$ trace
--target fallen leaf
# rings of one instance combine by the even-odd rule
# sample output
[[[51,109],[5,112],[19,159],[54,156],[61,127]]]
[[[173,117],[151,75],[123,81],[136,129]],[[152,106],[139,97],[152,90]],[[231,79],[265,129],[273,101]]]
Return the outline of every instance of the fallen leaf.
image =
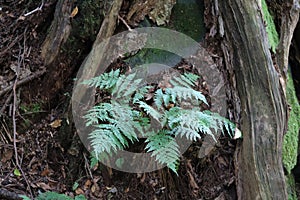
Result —
[[[53,189],[47,184],[42,182],[37,182],[36,185],[40,188],[41,188],[46,191]]]
[[[50,172],[50,170],[48,169],[46,169],[41,172],[41,176],[48,176]]]
[[[17,169],[14,169],[14,173],[13,171],[14,175],[19,176],[21,176],[21,172]]]
[[[4,163],[12,158],[13,154],[13,150],[11,149],[5,149],[4,152],[1,157],[2,157],[1,160],[2,163]]]
[[[73,10],[70,16],[71,18],[75,17],[78,13],[78,7],[76,6]]]
[[[84,194],[84,192],[81,188],[77,188],[75,191],[76,195],[83,194]]]
[[[61,126],[61,124],[62,120],[58,119],[49,124],[52,128],[57,128]]]
[[[128,186],[124,191],[126,193],[128,193],[130,190]]]
[[[84,189],[88,189],[91,185],[92,183],[89,179],[85,182],[84,187]]]

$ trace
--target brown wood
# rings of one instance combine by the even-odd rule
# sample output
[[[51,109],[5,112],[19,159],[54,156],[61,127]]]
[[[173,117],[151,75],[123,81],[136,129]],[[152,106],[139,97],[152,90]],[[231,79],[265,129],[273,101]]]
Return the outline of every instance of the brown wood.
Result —
[[[241,130],[243,134],[243,140],[240,147],[237,150],[237,164],[236,169],[237,181],[237,194],[239,199],[247,200],[260,199],[287,199],[287,194],[282,164],[282,143],[283,135],[286,131],[287,113],[287,107],[282,86],[279,82],[280,75],[276,70],[273,64],[271,54],[268,45],[267,36],[264,22],[262,18],[261,9],[259,1],[251,0],[229,0],[227,1],[220,1],[215,5],[220,11],[224,27],[224,33],[223,50],[225,57],[227,67],[233,69],[235,76],[236,87],[240,101],[240,106],[241,110],[240,117]]]

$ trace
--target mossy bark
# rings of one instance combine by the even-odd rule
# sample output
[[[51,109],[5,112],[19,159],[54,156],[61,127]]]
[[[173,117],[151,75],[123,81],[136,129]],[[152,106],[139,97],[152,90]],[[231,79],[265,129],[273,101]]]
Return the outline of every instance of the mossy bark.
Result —
[[[223,43],[224,46],[223,51],[226,56],[226,64],[232,68],[235,73],[236,87],[240,101],[241,130],[243,133],[243,141],[237,151],[237,192],[239,199],[287,199],[287,193],[282,164],[282,148],[283,136],[287,128],[287,105],[284,92],[284,85],[279,82],[282,71],[275,68],[272,59],[267,38],[267,34],[262,12],[260,1],[242,1],[230,0],[228,1],[220,1],[218,7],[224,22],[225,37]],[[280,64],[285,64],[286,54],[280,54]],[[281,32],[287,39],[292,35],[293,29],[288,32]]]

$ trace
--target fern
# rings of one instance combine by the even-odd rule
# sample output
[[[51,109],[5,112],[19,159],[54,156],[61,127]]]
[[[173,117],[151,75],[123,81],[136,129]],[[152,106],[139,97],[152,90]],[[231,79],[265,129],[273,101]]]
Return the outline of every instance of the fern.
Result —
[[[138,101],[140,102],[136,102],[138,103],[140,108],[142,108],[145,112],[156,120],[159,121],[161,117],[161,114],[152,107],[145,103],[146,102]]]
[[[92,141],[92,145],[96,154],[97,155],[105,151],[109,153],[112,151],[116,151],[124,148],[128,146],[127,138],[132,142],[137,141],[138,139],[136,132],[142,132],[142,128],[138,122],[134,121],[135,112],[130,107],[119,104],[118,102],[113,101],[110,103],[103,103],[91,109],[85,117],[87,121],[86,125],[88,126],[94,124],[95,130],[91,133],[89,137]]]
[[[147,143],[146,148],[147,152],[151,152],[153,157],[154,156],[155,156],[157,161],[161,164],[167,164],[167,168],[168,167],[177,174],[177,168],[178,166],[180,153],[179,152],[179,147],[174,138],[169,135],[169,131],[164,130],[157,134],[153,132],[152,136],[148,137],[146,141]]]
[[[174,76],[172,81],[171,79],[170,81],[173,86],[182,86],[188,88],[190,88],[196,85],[195,84],[196,80],[200,77],[197,75],[189,73],[184,73],[186,74],[181,75],[178,77]]]
[[[35,199],[40,200],[86,200],[86,199],[83,194],[75,196],[75,198],[72,198],[64,194],[60,194],[56,192],[47,192],[39,194],[39,196]]]
[[[191,141],[195,141],[201,138],[200,133],[210,135],[215,139],[215,131],[221,130],[224,135],[224,128],[230,135],[234,130],[236,126],[228,120],[215,113],[207,111],[201,111],[195,108],[189,109],[184,109],[182,105],[184,101],[192,102],[192,105],[197,105],[201,102],[208,104],[204,95],[200,92],[193,89],[199,76],[187,73],[173,78],[169,82],[174,86],[171,88],[157,89],[154,94],[154,106],[145,103],[144,96],[149,92],[150,86],[143,86],[143,79],[137,79],[135,73],[127,75],[120,75],[120,71],[116,70],[84,82],[87,85],[109,90],[114,98],[108,103],[102,103],[89,110],[85,116],[87,126],[94,126],[94,130],[89,135],[96,157],[99,159],[98,155],[107,154],[111,155],[118,150],[122,150],[138,140],[138,133],[148,137],[146,141],[146,150],[152,154],[158,163],[167,165],[172,171],[176,172],[179,162],[180,153],[178,144],[176,142],[175,137],[184,137]],[[161,125],[161,129],[158,133],[154,133],[150,128],[151,117]],[[170,104],[173,104],[170,109]]]
[[[134,73],[127,76],[123,75],[120,76],[120,77],[112,91],[112,95],[113,95],[117,98],[123,98],[129,96],[130,96],[141,86],[142,80],[143,79],[135,79],[136,74]]]
[[[114,87],[119,79],[120,74],[120,70],[118,69],[119,70],[108,72],[110,73],[105,73],[97,77],[87,80],[86,80],[81,83],[89,86],[92,87],[97,87],[101,89],[110,89]]]
[[[199,105],[199,100],[203,102],[208,105],[208,104],[205,97],[201,92],[193,90],[192,88],[187,88],[179,86],[175,86],[174,88],[166,88],[164,93],[161,89],[160,89],[156,91],[154,100],[157,107],[161,107],[162,105],[167,106],[171,103],[175,103],[177,102],[179,103],[183,101],[184,100],[190,100],[195,102],[197,106],[198,103]]]

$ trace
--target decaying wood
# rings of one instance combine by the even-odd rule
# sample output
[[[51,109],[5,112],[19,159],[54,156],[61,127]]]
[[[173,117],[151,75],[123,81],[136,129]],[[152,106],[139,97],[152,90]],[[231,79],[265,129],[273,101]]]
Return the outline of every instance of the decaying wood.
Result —
[[[282,87],[285,87],[286,77],[287,79],[288,64],[288,60],[290,47],[294,31],[296,27],[299,17],[300,4],[299,0],[289,0],[287,1],[283,1],[281,7],[285,8],[282,13],[281,20],[280,41],[280,42],[277,49],[277,62],[280,68],[282,76],[283,76],[284,80],[284,86]]]
[[[71,30],[70,19],[70,15],[72,11],[72,7],[74,2],[74,0],[58,0],[55,11],[54,16],[54,20],[53,20],[50,28],[49,33],[42,46],[42,49],[41,54],[44,60],[44,62],[46,66],[50,64],[55,58],[58,54],[61,47],[66,41],[68,38]]]
[[[235,75],[236,88],[241,103],[240,123],[243,134],[243,141],[237,151],[237,173],[237,192],[238,198],[243,200],[262,199],[287,199],[287,194],[282,164],[282,145],[283,135],[286,130],[287,114],[287,108],[282,86],[279,82],[280,75],[273,65],[271,54],[269,49],[265,27],[262,16],[257,13],[260,9],[259,2],[255,0],[244,0],[242,1],[232,0],[215,2],[216,10],[220,11],[224,28],[223,52],[225,56],[227,67],[232,68]]]
[[[107,51],[106,45],[109,41],[103,43],[104,40],[112,36],[114,32],[117,23],[118,15],[122,5],[123,0],[115,0],[109,12],[105,17],[103,21],[100,29],[97,35],[97,37],[89,54],[84,61],[81,66],[82,71],[78,71],[78,77],[81,77],[77,81],[77,83],[81,83],[83,80],[87,80],[93,77],[96,77],[96,73],[103,73],[105,69],[99,68],[101,62],[104,58]],[[84,105],[83,104],[84,108],[82,108],[81,101],[84,97],[89,96],[87,97],[92,97],[92,91],[87,90],[86,87],[78,87],[74,89],[73,94],[72,102],[73,118],[77,125],[77,129],[80,129],[80,127],[85,127],[85,124],[81,117],[82,117],[77,111],[81,110],[85,110],[86,107],[92,106],[93,102],[89,105]],[[85,138],[81,138],[83,142]],[[97,68],[99,70],[93,70]]]

